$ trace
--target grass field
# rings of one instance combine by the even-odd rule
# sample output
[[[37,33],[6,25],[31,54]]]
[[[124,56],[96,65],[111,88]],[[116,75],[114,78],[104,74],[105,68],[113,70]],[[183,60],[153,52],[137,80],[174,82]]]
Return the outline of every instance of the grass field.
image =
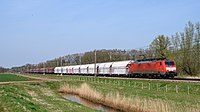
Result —
[[[26,81],[35,80],[33,79],[27,78],[19,76],[12,74],[0,74],[0,82],[4,82],[17,81]]]
[[[61,86],[66,85],[70,85],[74,87],[78,87],[84,83],[87,83],[91,88],[105,96],[105,95],[110,94],[119,94],[124,97],[134,98],[138,97],[142,100],[148,101],[155,100],[161,100],[170,104],[174,104],[174,107],[181,108],[181,112],[185,112],[191,109],[195,108],[199,109],[200,99],[200,84],[196,83],[180,83],[172,82],[150,81],[127,80],[121,79],[106,79],[89,77],[71,76],[66,76],[44,75],[46,76],[40,75],[34,75],[34,76],[47,78],[60,79],[65,80],[60,82],[46,82],[24,83],[20,83],[5,85],[0,85],[0,111],[11,112],[15,111],[17,112],[26,111],[35,112],[33,111],[42,112],[63,112],[67,111],[74,112],[90,112],[97,111],[81,105],[67,100],[62,97],[58,91]],[[189,95],[188,92],[188,87],[190,87],[189,90]],[[167,85],[167,91],[165,90]],[[8,77],[7,80],[8,82]]]
[[[128,97],[132,97],[139,96],[140,98],[147,99],[157,99],[166,101],[173,102],[178,106],[180,107],[184,106],[189,107],[195,107],[200,105],[200,84],[198,83],[193,83],[173,82],[152,81],[142,81],[134,80],[114,79],[110,79],[96,78],[90,77],[70,76],[62,76],[49,75],[44,77],[51,77],[60,79],[64,79],[68,82],[67,83],[72,85],[79,86],[83,83],[86,82],[93,88],[103,94],[113,93],[114,94],[118,93],[121,95]],[[43,77],[42,75],[38,75],[38,76]]]
[[[39,82],[41,83],[27,83],[25,84],[21,83],[5,85],[0,85],[0,111],[3,112],[94,112],[96,111],[76,103],[74,103],[64,99],[56,90],[55,90],[51,88],[55,88],[50,86],[54,85],[59,85],[59,84],[55,82],[53,83],[43,82]]]

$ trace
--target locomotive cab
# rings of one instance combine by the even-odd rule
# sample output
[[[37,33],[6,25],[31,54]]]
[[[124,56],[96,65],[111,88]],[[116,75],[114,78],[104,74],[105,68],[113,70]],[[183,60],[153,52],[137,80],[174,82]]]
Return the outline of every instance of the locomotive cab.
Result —
[[[165,73],[167,77],[172,77],[177,76],[176,67],[175,61],[167,61],[167,59],[164,63],[165,67],[164,65],[165,71]]]

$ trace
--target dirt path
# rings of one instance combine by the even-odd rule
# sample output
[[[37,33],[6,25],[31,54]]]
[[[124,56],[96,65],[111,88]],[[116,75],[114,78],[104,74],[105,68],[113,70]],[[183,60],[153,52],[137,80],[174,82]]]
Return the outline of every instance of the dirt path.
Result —
[[[20,83],[33,82],[37,82],[50,81],[50,82],[53,81],[53,82],[56,81],[61,81],[63,80],[54,79],[46,78],[38,77],[27,75],[19,74],[15,74],[18,76],[20,76],[28,78],[34,79],[36,80],[28,81],[14,81],[4,82],[0,82],[0,85],[5,84],[9,84]]]
[[[46,78],[33,76],[29,75],[17,74],[15,75],[24,77],[29,78],[30,78],[43,81],[61,81],[63,80],[54,79]]]

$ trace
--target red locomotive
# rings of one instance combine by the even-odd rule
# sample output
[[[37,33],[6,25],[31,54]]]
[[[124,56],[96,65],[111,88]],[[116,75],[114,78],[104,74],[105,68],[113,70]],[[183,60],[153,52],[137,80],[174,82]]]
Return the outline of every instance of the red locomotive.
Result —
[[[142,77],[140,76],[144,77],[148,77],[151,78],[156,77],[161,78],[159,77],[164,78],[171,78],[169,77],[174,78],[172,77],[177,76],[176,67],[175,61],[173,60],[166,60],[163,58],[156,58],[158,59],[153,59],[139,60],[134,62],[130,64],[129,72],[131,76],[136,77]]]

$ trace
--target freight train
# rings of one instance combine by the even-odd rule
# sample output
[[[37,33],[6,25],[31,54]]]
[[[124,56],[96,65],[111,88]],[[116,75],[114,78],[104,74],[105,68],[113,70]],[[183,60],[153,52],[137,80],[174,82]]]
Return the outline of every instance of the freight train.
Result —
[[[103,63],[89,64],[80,65],[66,66],[57,67],[32,69],[29,71],[27,72],[31,73],[35,73],[42,74],[42,73],[51,74],[72,75],[80,75],[99,76],[116,76],[135,77],[139,77],[158,78],[172,78],[175,76],[177,76],[176,68],[176,64],[174,60],[167,60],[162,58],[158,58],[156,59],[151,59],[139,60],[135,61],[131,60],[124,61],[110,62]]]

